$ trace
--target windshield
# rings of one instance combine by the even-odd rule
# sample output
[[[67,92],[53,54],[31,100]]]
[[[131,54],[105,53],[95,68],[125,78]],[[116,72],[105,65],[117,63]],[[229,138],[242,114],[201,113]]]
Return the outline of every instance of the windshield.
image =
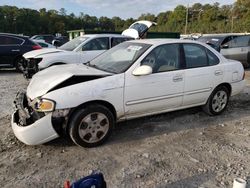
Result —
[[[106,52],[96,58],[89,63],[89,66],[92,66],[98,69],[103,70],[107,72],[118,73],[116,74],[124,72],[138,59],[151,45],[147,44],[132,42],[124,42],[112,48]]]
[[[76,48],[82,43],[88,39],[88,37],[78,37],[66,43],[57,49],[59,49],[68,51],[72,51]]]

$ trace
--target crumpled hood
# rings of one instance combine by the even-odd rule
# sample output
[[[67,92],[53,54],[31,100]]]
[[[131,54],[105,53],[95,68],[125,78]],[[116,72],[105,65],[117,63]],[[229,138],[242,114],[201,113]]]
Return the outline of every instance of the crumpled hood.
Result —
[[[33,76],[27,89],[27,96],[33,100],[34,99],[38,97],[40,97],[47,93],[48,91],[54,88],[66,80],[74,76],[105,76],[112,75],[112,73],[110,73],[86,66],[82,64],[71,64],[67,65],[60,65],[51,67],[39,72]]]
[[[34,58],[41,55],[56,53],[60,52],[64,52],[66,51],[54,48],[49,48],[45,49],[33,50],[24,54],[23,56],[25,59]]]

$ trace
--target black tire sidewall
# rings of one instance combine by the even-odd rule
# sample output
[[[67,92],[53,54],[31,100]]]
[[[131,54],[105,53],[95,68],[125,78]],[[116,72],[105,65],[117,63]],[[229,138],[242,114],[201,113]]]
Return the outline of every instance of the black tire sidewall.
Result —
[[[68,131],[70,137],[74,143],[80,146],[89,148],[91,147],[95,147],[100,145],[107,140],[107,139],[110,135],[114,126],[115,120],[114,122],[114,117],[110,110],[104,106],[96,104],[92,104],[94,105],[89,105],[78,110],[73,114],[69,124]],[[81,120],[89,114],[95,112],[103,113],[108,119],[109,121],[109,127],[108,131],[104,137],[99,141],[95,143],[88,143],[81,139],[80,135],[79,134],[79,127]]]
[[[218,115],[225,111],[226,108],[228,104],[230,95],[229,96],[229,91],[226,87],[222,86],[217,87],[215,90],[214,90],[210,96],[209,101],[209,112],[213,115]],[[227,101],[225,107],[219,112],[214,111],[212,107],[212,102],[215,95],[218,91],[225,91],[227,95]]]

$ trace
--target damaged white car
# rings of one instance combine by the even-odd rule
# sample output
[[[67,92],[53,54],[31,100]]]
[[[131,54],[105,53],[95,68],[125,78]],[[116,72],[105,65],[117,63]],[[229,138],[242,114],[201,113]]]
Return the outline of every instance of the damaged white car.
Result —
[[[25,93],[19,92],[15,101],[16,110],[12,116],[12,126],[14,133],[19,140],[29,145],[42,144],[63,135],[68,134],[75,144],[85,147],[93,147],[101,144],[109,137],[116,122],[166,112],[197,106],[201,106],[209,115],[218,115],[226,109],[230,96],[235,95],[242,91],[245,84],[243,67],[240,62],[226,59],[216,51],[207,45],[192,41],[157,39],[153,40],[141,40],[124,42],[109,50],[87,64],[67,65],[55,66],[44,70],[36,74],[32,79]]]

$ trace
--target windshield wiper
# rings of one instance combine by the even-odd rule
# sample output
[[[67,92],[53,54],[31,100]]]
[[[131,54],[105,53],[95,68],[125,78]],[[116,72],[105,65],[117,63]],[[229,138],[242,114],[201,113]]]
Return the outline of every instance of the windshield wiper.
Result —
[[[100,68],[97,68],[99,67],[93,64],[90,64],[90,61],[89,61],[85,63],[82,63],[87,66],[95,68],[100,70]]]

